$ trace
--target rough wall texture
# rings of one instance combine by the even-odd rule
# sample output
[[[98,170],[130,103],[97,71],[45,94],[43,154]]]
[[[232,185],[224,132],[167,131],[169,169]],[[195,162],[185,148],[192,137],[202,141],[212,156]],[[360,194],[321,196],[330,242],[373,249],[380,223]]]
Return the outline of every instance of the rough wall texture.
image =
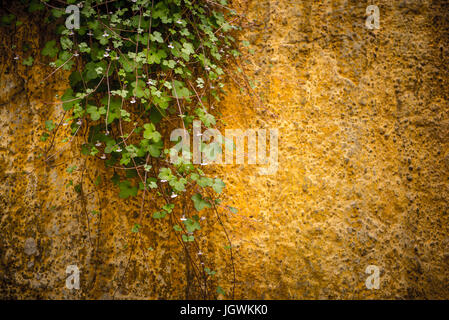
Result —
[[[241,67],[249,77],[260,99],[239,91],[247,82],[237,73],[228,79],[227,93],[218,109],[230,128],[279,128],[279,169],[274,175],[259,176],[255,165],[232,165],[209,168],[228,183],[224,202],[239,208],[238,215],[229,214],[226,223],[235,248],[236,278],[236,298],[277,299],[449,298],[449,209],[448,205],[449,133],[448,61],[449,3],[445,1],[416,0],[394,1],[276,1],[234,1],[235,7],[248,18],[240,39],[249,41]],[[64,88],[64,75],[56,75],[43,87],[38,83],[49,70],[37,64],[30,70],[13,63],[13,53],[2,48],[0,98],[0,122],[3,132],[0,138],[0,296],[16,298],[106,298],[182,298],[188,296],[189,278],[183,251],[163,223],[152,223],[137,240],[142,249],[134,252],[122,286],[116,291],[129,256],[130,229],[139,213],[139,200],[120,201],[107,178],[98,188],[92,183],[97,175],[108,177],[111,173],[92,161],[84,177],[85,200],[65,186],[71,178],[65,170],[70,165],[87,166],[75,141],[55,157],[51,167],[45,165],[39,155],[43,146],[39,139],[45,119],[63,116],[54,96]],[[231,272],[220,269],[224,254],[220,249],[224,234],[211,232],[207,252],[221,274],[224,289],[230,290]],[[33,23],[22,27],[15,36],[2,34],[2,42],[9,46],[18,39],[32,39],[36,47],[46,42]],[[70,264],[80,265],[83,287],[78,292],[65,289],[65,267]],[[365,28],[365,9],[371,3],[380,7],[380,30],[370,31]],[[365,267],[375,264],[381,268],[380,289],[368,290],[365,286]],[[99,216],[88,215],[97,207],[103,208]],[[220,229],[212,224],[204,233]]]

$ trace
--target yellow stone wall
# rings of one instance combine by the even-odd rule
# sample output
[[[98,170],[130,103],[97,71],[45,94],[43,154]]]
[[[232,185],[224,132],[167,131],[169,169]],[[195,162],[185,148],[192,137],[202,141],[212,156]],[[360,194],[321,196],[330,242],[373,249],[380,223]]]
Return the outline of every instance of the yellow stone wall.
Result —
[[[243,54],[238,66],[230,62],[225,97],[215,108],[217,116],[233,129],[279,129],[279,169],[274,175],[259,175],[257,165],[228,165],[208,167],[207,171],[225,180],[224,203],[239,208],[238,214],[222,211],[224,224],[232,241],[236,272],[235,299],[296,299],[449,298],[448,171],[449,167],[448,28],[448,4],[443,1],[417,0],[391,1],[239,0],[232,4],[244,16],[239,41],[249,41],[249,46],[241,46]],[[131,227],[140,217],[140,199],[121,200],[109,179],[113,173],[101,163],[81,156],[79,142],[56,145],[58,153],[48,166],[40,155],[46,145],[39,140],[46,119],[59,119],[63,114],[55,96],[66,88],[66,75],[59,73],[40,84],[50,69],[36,62],[31,69],[14,62],[11,44],[21,45],[20,39],[31,39],[36,48],[43,46],[49,35],[38,29],[38,21],[34,20],[17,30],[16,35],[2,34],[0,86],[0,123],[3,133],[0,138],[0,296],[16,298],[106,298],[173,299],[198,296],[186,262],[185,253],[166,224],[143,216],[144,229],[137,237],[137,247],[130,256]],[[223,230],[210,212],[202,236],[205,255],[219,275],[219,284],[231,293],[233,275]],[[77,264],[81,270],[81,291],[65,289],[66,265]],[[376,4],[380,9],[380,29],[372,31],[365,28],[366,6]],[[368,290],[365,285],[367,265],[380,266],[380,289]],[[70,179],[83,182],[83,198],[65,186]],[[69,164],[82,168],[74,176],[65,172]],[[99,174],[104,179],[98,187],[92,182]],[[101,207],[101,214],[94,217],[89,213]],[[156,205],[150,200],[146,212]]]

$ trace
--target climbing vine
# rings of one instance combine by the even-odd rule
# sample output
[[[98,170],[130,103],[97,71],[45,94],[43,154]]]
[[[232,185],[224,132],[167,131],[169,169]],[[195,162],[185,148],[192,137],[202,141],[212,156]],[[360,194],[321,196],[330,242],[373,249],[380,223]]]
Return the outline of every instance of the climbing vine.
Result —
[[[142,203],[149,194],[162,200],[164,204],[156,211],[151,213],[152,219],[166,219],[185,249],[204,296],[209,297],[215,293],[225,295],[225,290],[219,286],[211,292],[206,286],[217,272],[210,269],[204,260],[196,235],[204,218],[198,213],[209,208],[224,228],[218,209],[222,207],[235,212],[235,208],[224,206],[216,195],[221,193],[225,185],[221,179],[207,176],[201,168],[191,163],[190,156],[179,157],[175,163],[170,162],[170,156],[179,151],[169,145],[169,129],[178,126],[192,133],[192,121],[199,120],[204,128],[211,128],[218,124],[210,109],[221,97],[225,73],[223,65],[227,58],[238,55],[232,34],[238,27],[232,23],[238,19],[238,14],[229,8],[225,0],[119,0],[25,1],[30,12],[42,10],[48,12],[45,17],[46,23],[57,25],[55,37],[46,43],[41,53],[48,61],[53,70],[44,81],[60,70],[70,71],[70,86],[61,97],[65,118],[58,123],[50,119],[45,122],[46,131],[40,139],[48,144],[43,155],[46,161],[55,156],[54,150],[56,131],[63,126],[69,126],[72,140],[76,137],[83,139],[81,152],[86,158],[93,157],[111,169],[112,182],[116,185],[119,197],[125,199],[142,194],[141,217],[145,207]],[[73,4],[79,8],[80,28],[68,29],[64,23],[67,18],[66,7]],[[133,226],[131,232],[138,235],[142,222],[142,217]],[[234,283],[235,279],[231,244],[225,230],[232,262]],[[31,66],[34,58],[28,57],[22,63]],[[192,205],[177,201],[178,196],[186,198]],[[74,185],[76,192],[83,194],[82,185]],[[75,165],[67,168],[69,174],[79,169]],[[3,18],[5,23],[13,23],[13,16]],[[210,146],[203,143],[201,147],[203,152]]]

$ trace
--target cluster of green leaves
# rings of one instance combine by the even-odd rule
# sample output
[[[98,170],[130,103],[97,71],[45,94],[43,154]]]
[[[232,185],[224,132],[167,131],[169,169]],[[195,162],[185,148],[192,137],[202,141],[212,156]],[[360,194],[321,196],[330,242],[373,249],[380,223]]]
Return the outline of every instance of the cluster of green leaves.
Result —
[[[114,1],[107,4],[99,0],[87,0],[80,7],[81,25],[79,29],[69,30],[61,23],[56,30],[60,39],[47,42],[41,54],[52,58],[51,66],[72,71],[69,78],[70,86],[62,97],[64,111],[71,111],[71,130],[74,135],[83,123],[89,122],[89,140],[81,147],[84,155],[104,158],[107,166],[118,165],[127,167],[148,166],[148,157],[161,159],[170,155],[170,150],[164,150],[164,140],[158,128],[165,117],[176,114],[181,117],[185,127],[190,128],[194,119],[198,119],[208,128],[216,123],[215,118],[204,107],[208,95],[202,95],[204,101],[195,101],[197,94],[192,84],[199,90],[205,90],[217,99],[222,85],[220,79],[224,72],[220,64],[224,53],[230,52],[234,40],[228,32],[235,28],[225,18],[223,13],[215,9],[206,1],[180,0],[158,0]],[[158,176],[149,177],[145,183],[141,182],[138,187],[130,180],[115,179],[120,190],[119,197],[126,198],[137,195],[139,189],[156,189],[159,183],[167,181],[172,193],[178,194],[185,191],[188,184],[197,182],[201,187],[210,187],[219,193],[225,184],[219,179],[208,178],[186,161],[177,164],[174,174],[170,168],[161,168]],[[137,118],[145,120],[143,124],[133,123],[132,137],[128,134],[118,134],[121,121],[132,122]],[[210,208],[209,200],[196,193],[192,198],[195,209]],[[63,11],[53,8],[48,21],[62,21],[66,16]],[[177,114],[179,100],[185,108],[183,114]],[[33,11],[38,5],[32,1]],[[226,0],[220,0],[221,5],[226,5]],[[69,0],[66,4],[72,4],[77,1]]]
[[[211,198],[206,190],[221,193],[225,185],[221,179],[207,177],[203,171],[184,158],[174,164],[163,167],[161,163],[168,163],[169,156],[173,150],[164,148],[164,119],[179,117],[179,123],[191,132],[193,120],[199,120],[207,129],[216,125],[216,118],[204,107],[217,100],[224,85],[221,81],[224,72],[222,64],[225,56],[239,54],[233,47],[234,39],[229,32],[238,28],[229,23],[227,17],[236,14],[231,10],[225,14],[222,10],[227,4],[226,0],[207,1],[203,0],[118,0],[114,1],[86,0],[79,5],[81,25],[79,29],[70,30],[65,27],[66,11],[60,1],[32,0],[28,9],[33,11],[51,8],[45,21],[56,25],[57,38],[47,42],[42,50],[42,55],[50,59],[53,68],[70,71],[70,86],[62,96],[62,107],[71,117],[65,121],[70,124],[71,134],[75,136],[84,125],[88,130],[87,140],[82,146],[82,155],[104,159],[106,166],[120,166],[126,169],[124,175],[115,172],[111,180],[118,188],[120,198],[136,197],[139,192],[152,190],[166,200],[166,204],[151,216],[155,219],[163,219],[175,209],[174,198],[197,185],[198,192],[191,197],[193,207],[199,212],[220,202]],[[194,214],[173,227],[176,232],[181,232],[183,241],[188,242],[194,241],[194,232],[201,229],[199,216]],[[53,122],[47,120],[44,141],[55,128]],[[13,23],[13,17],[3,17],[2,23]],[[140,225],[135,224],[131,231],[139,233]],[[66,4],[78,4],[76,0],[67,0]],[[142,177],[141,172],[145,177],[136,184],[137,177]],[[70,174],[77,167],[70,167]],[[207,274],[215,274],[208,269]],[[31,60],[22,63],[32,64]],[[126,134],[124,128],[130,129]]]

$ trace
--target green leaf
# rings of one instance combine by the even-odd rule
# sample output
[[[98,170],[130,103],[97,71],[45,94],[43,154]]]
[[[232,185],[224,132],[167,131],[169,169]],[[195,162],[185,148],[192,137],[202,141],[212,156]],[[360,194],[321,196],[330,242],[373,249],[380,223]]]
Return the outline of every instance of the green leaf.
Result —
[[[61,99],[63,103],[63,109],[66,111],[72,109],[75,104],[77,103],[78,99],[75,98],[73,94],[73,90],[70,88],[68,88],[65,92]],[[66,101],[68,102],[65,102]]]
[[[88,144],[83,144],[81,147],[81,152],[82,154],[87,156],[88,154],[89,156],[90,150],[90,145]]]
[[[60,18],[64,13],[64,11],[60,9],[52,9],[51,11],[53,16],[56,18]]]
[[[86,112],[90,114],[93,121],[96,121],[100,119],[102,114],[106,114],[106,109],[103,107],[97,108],[97,107],[92,105],[88,105],[86,108]]]
[[[172,91],[172,95],[175,97],[178,97],[178,99],[184,98],[188,98],[191,96],[191,92],[184,86],[184,83],[177,80],[175,80],[174,83],[174,87]]]
[[[34,61],[33,57],[31,56],[29,56],[29,57],[23,60],[22,63],[24,65],[28,66],[32,66]]]
[[[184,60],[189,61],[190,57],[191,54],[195,53],[195,51],[193,45],[190,43],[187,42],[183,43],[183,49],[182,47],[181,51],[183,55]]]
[[[214,116],[208,113],[204,110],[200,108],[197,108],[195,111],[199,118],[206,127],[210,128],[211,126],[216,124],[216,121]]]
[[[55,127],[55,125],[52,120],[46,120],[45,123],[46,129],[51,132]]]
[[[211,208],[211,204],[208,201],[204,200],[200,193],[193,195],[192,198],[191,198],[194,203],[194,206],[197,211],[200,211],[206,208]]]
[[[0,22],[3,24],[9,25],[15,20],[16,16],[13,14],[6,14],[8,15],[3,15],[1,18]]]
[[[134,89],[133,88],[133,93],[135,97],[141,98],[143,97],[147,99],[150,97],[150,92],[148,88],[146,88],[145,83],[141,80],[139,79],[136,83],[136,81],[133,81],[131,84]]]
[[[176,65],[176,62],[173,60],[164,60],[163,63],[163,65],[168,67],[169,68],[173,69]]]
[[[97,176],[94,182],[94,183],[96,186],[100,185],[102,180],[101,176]]]
[[[63,50],[67,50],[72,48],[73,44],[72,40],[71,40],[67,37],[63,37],[60,39],[61,47]]]
[[[187,180],[184,178],[179,178],[181,179],[172,178],[169,183],[171,187],[173,187],[174,190],[178,192],[183,192],[185,189],[185,185],[187,184]]]
[[[196,230],[200,230],[201,228],[199,222],[195,220],[188,218],[190,219],[188,219],[182,222],[185,224],[187,232],[194,232]]]
[[[153,218],[156,219],[161,219],[165,217],[167,213],[168,212],[161,211],[157,211],[159,212],[154,212],[153,214]]]
[[[75,170],[77,169],[77,167],[75,164],[74,166],[68,167],[66,170],[66,172],[70,174]]]
[[[81,193],[82,189],[82,188],[81,184],[78,184],[74,186],[74,190],[78,193]]]
[[[59,51],[59,50],[56,46],[56,41],[54,40],[49,40],[45,45],[42,51],[42,55],[52,57],[50,58],[55,58]]]
[[[224,296],[226,295],[225,291],[219,286],[217,286],[217,290],[216,290],[218,294],[220,294]]]
[[[147,59],[148,64],[160,64],[162,59],[165,59],[167,56],[165,50],[159,49],[160,50],[153,49],[155,50],[150,50],[150,52],[147,51],[147,49],[144,49],[143,52]]]
[[[90,153],[88,153],[92,156],[96,156],[94,155],[98,154],[99,150],[94,146],[92,146],[90,150]]]
[[[111,179],[111,180],[114,184],[118,186],[120,182],[120,177],[115,171],[114,174],[112,178]]]
[[[212,188],[213,188],[215,192],[220,193],[221,193],[224,187],[225,187],[225,183],[220,179],[216,178],[214,181],[214,185],[213,183]]]
[[[214,185],[213,184],[213,179],[208,177],[201,177],[201,178],[197,180],[198,185],[202,187],[206,187]]]
[[[172,179],[174,177],[172,173],[170,168],[161,168],[158,177],[160,180],[164,180],[168,181]]]
[[[141,225],[140,225],[136,223],[135,223],[131,230],[134,234],[135,233],[139,232],[139,230],[141,227]]]
[[[159,143],[153,144],[148,145],[146,149],[150,154],[151,156],[156,158],[160,156],[161,150],[163,146],[162,145],[162,140],[160,140]]]
[[[161,43],[163,43],[164,42],[162,36],[161,32],[155,31],[150,35],[150,39],[151,41],[155,41]]]
[[[44,132],[40,138],[40,140],[44,142],[48,139],[49,135],[49,134],[45,132],[45,134]]]
[[[235,214],[238,213],[238,209],[234,208],[235,207],[228,206],[228,208],[231,212]]]
[[[124,58],[124,55],[121,55],[119,59],[119,61],[121,64],[124,70],[128,73],[129,73],[133,72],[136,66],[135,62],[130,60],[126,58]]]
[[[203,269],[205,270],[205,271],[208,275],[213,276],[216,274],[216,271],[213,271],[209,268],[207,267]]]
[[[146,139],[152,140],[155,142],[159,142],[161,139],[161,134],[155,130],[155,125],[152,123],[148,123],[143,126],[145,130],[144,129],[143,137]]]
[[[166,211],[167,213],[171,213],[174,207],[174,204],[167,204],[163,206],[162,209]]]
[[[136,196],[138,191],[138,188],[132,185],[131,184],[129,181],[123,181],[118,184],[120,190],[119,197],[125,199],[131,196]]]
[[[43,10],[45,8],[44,4],[38,1],[31,1],[31,2],[28,7],[28,12],[33,13],[33,12]]]
[[[194,236],[192,235],[187,235],[183,234],[182,236],[182,240],[185,242],[193,242],[194,240]]]

